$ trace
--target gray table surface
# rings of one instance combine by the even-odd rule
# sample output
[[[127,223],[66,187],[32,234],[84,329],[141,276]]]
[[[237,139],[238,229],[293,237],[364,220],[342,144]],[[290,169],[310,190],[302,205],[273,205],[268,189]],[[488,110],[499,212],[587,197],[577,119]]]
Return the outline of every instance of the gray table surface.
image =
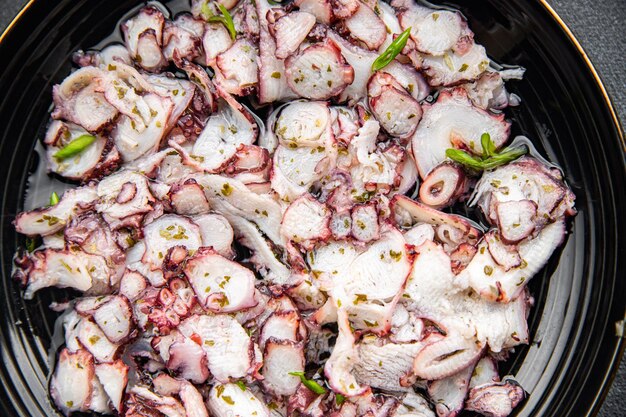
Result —
[[[626,77],[620,73],[626,69],[626,36],[623,30],[623,23],[626,19],[626,0],[595,0],[591,2],[587,0],[548,0],[576,36],[594,64],[602,79],[612,99],[619,117],[622,121],[626,122]],[[626,416],[626,405],[622,403],[626,396],[626,361],[622,361],[617,375],[599,414],[600,417],[611,417]],[[0,30],[3,30],[26,2],[25,0],[0,0]]]

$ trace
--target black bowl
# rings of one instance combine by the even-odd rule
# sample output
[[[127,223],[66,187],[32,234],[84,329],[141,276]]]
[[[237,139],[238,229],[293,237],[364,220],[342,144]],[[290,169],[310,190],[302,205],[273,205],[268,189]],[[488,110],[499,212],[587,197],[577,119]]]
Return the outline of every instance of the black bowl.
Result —
[[[618,213],[626,207],[626,172],[624,139],[607,95],[590,63],[571,34],[545,2],[537,0],[463,0],[449,5],[461,9],[468,18],[479,42],[485,45],[492,58],[499,62],[525,66],[528,72],[523,82],[510,82],[510,89],[522,98],[522,105],[509,111],[507,115],[514,120],[514,133],[522,133],[533,139],[539,151],[564,169],[567,180],[576,193],[579,213],[572,225],[566,245],[530,284],[537,304],[529,317],[532,345],[520,348],[502,368],[500,372],[514,374],[530,395],[515,413],[519,416],[581,416],[597,413],[624,349],[624,340],[615,336],[615,322],[624,319],[626,292],[626,242]],[[32,0],[0,39],[0,124],[3,128],[0,143],[0,168],[2,221],[0,225],[2,266],[0,338],[0,409],[5,416],[49,416],[57,415],[47,396],[48,356],[56,314],[48,309],[49,302],[67,297],[64,291],[44,291],[31,302],[23,301],[17,284],[10,279],[11,262],[16,246],[23,243],[11,224],[15,214],[24,208],[29,175],[42,166],[33,147],[45,128],[51,101],[51,88],[70,72],[72,51],[92,47],[112,32],[120,19],[140,2],[127,0]],[[40,191],[48,179],[40,175],[32,183],[28,205],[44,202],[49,194]]]

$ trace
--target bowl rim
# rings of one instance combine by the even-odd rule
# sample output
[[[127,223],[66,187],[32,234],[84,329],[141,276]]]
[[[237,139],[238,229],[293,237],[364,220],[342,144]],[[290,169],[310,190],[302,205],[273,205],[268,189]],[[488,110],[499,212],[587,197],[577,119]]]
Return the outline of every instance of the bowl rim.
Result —
[[[552,6],[545,0],[531,0],[540,3],[558,25],[570,43],[577,51],[579,55],[583,60],[588,70],[594,79],[603,97],[604,103],[610,114],[613,120],[613,124],[618,138],[621,142],[622,150],[626,159],[626,138],[621,124],[611,98],[600,76],[591,60],[585,50],[572,31]],[[594,398],[590,405],[591,415],[597,415],[607,396],[615,378],[621,361],[626,359],[626,333],[619,337],[616,333],[616,341],[614,345],[614,353],[599,390],[595,394]],[[623,320],[626,322],[626,308],[625,308]],[[615,323],[616,329],[619,324]],[[621,326],[626,326],[625,322]]]
[[[626,136],[611,97],[606,88],[602,79],[587,53],[570,28],[547,0],[526,0],[539,4],[549,16],[559,27],[564,37],[574,49],[585,65],[586,69],[593,78],[601,94],[605,109],[609,111],[617,137],[621,144],[623,154],[626,159]],[[621,360],[626,360],[626,333],[620,337],[616,334],[615,341],[606,344],[611,347],[613,352],[609,367],[606,369],[603,380],[591,403],[589,404],[588,415],[597,415],[606,398],[618,371]],[[32,6],[40,0],[28,0],[6,27],[0,35],[0,47],[4,45],[11,34],[21,22],[23,17]],[[624,314],[624,321],[626,322],[626,308]],[[616,329],[619,323],[615,323]],[[621,324],[626,327],[625,323]]]

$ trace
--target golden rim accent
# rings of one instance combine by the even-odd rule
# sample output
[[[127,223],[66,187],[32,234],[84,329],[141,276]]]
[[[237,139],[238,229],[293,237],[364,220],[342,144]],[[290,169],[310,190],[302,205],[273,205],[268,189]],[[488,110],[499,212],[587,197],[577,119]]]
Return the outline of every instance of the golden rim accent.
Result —
[[[21,17],[27,10],[35,1],[36,0],[29,0],[29,1],[18,13],[12,20],[0,36],[0,41],[1,43],[4,39],[16,24]]]
[[[626,153],[626,141],[619,117],[616,112],[611,99],[606,89],[602,80],[584,49],[571,30],[558,14],[546,0],[538,0],[551,15],[568,37],[571,43],[575,46],[579,53],[583,58],[596,81],[596,84],[599,86],[605,102],[612,116],[617,132],[622,144],[623,149]]]

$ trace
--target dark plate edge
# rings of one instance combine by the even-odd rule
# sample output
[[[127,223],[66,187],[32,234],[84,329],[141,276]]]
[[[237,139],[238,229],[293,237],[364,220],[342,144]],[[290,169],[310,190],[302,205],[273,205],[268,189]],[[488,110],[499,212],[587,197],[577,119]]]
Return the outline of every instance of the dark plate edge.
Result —
[[[537,0],[551,16],[553,20],[557,23],[564,35],[568,38],[570,43],[578,52],[583,59],[585,63],[604,99],[605,104],[611,115],[615,131],[620,142],[626,159],[626,138],[618,116],[613,104],[610,96],[607,91],[601,78],[586,52],[571,30],[550,4],[545,0]],[[625,336],[621,337],[616,337],[617,341],[614,345],[610,366],[605,375],[600,388],[593,399],[588,415],[597,415],[607,396],[610,388],[617,374],[620,362],[624,358],[626,351]],[[625,307],[624,318],[626,321],[626,309]]]

